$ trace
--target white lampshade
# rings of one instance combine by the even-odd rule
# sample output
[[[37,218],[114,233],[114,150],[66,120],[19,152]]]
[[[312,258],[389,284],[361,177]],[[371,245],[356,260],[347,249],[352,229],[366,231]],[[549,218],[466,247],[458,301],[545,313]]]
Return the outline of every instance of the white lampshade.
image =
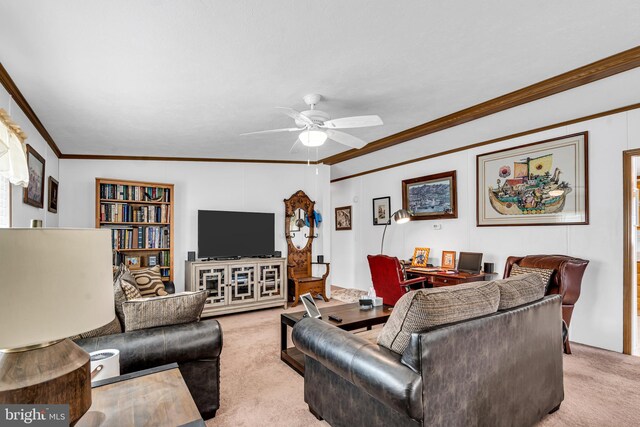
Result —
[[[315,130],[306,130],[300,133],[299,138],[303,145],[310,147],[315,147],[320,146],[324,144],[328,137],[324,131],[319,130]]]
[[[12,349],[40,344],[65,338],[103,326],[115,318],[111,260],[111,239],[109,229],[0,229],[0,345],[0,349]]]

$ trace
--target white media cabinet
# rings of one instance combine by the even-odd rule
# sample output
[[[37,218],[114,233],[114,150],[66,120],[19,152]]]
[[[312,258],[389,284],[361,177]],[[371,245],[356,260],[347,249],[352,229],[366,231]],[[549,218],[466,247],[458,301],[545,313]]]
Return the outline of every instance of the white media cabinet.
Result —
[[[209,294],[202,315],[203,317],[216,315],[233,313],[268,307],[281,306],[287,309],[287,291],[286,258],[243,258],[234,260],[185,261],[185,287],[187,291],[207,290]]]

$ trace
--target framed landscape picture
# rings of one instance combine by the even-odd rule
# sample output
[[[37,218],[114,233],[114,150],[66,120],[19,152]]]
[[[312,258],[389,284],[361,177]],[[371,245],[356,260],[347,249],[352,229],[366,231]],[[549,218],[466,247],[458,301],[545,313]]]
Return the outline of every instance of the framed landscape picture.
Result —
[[[578,224],[588,224],[588,132],[575,134],[488,153],[477,156],[477,226],[561,225]]]
[[[44,187],[45,165],[45,160],[32,146],[27,144],[27,160],[29,175],[29,182],[28,187],[24,189],[23,198],[23,203],[39,208],[43,208],[44,204]]]
[[[374,198],[373,201],[373,225],[387,225],[391,224],[390,201],[390,197]]]
[[[339,207],[335,208],[335,224],[336,230],[352,230],[352,213],[351,206],[345,206],[343,207]]]
[[[403,209],[409,211],[412,220],[442,219],[457,218],[456,170],[447,172],[410,179],[402,181],[403,191]]]

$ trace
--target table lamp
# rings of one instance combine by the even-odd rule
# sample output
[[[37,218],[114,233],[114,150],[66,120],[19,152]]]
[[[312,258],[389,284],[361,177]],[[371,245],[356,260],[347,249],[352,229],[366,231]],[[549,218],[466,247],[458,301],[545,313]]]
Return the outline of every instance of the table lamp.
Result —
[[[391,216],[397,224],[403,224],[411,220],[411,213],[404,209],[399,209]],[[381,249],[380,254],[383,254],[383,250],[384,240],[386,232],[387,226],[390,224],[385,224],[385,227],[383,233],[381,244]]]
[[[57,229],[35,228],[31,229],[0,229],[0,270],[1,274],[0,321],[0,404],[69,404],[69,420],[72,426],[91,406],[90,356],[67,337],[98,328],[112,321],[115,316],[112,277],[110,231],[105,229]]]

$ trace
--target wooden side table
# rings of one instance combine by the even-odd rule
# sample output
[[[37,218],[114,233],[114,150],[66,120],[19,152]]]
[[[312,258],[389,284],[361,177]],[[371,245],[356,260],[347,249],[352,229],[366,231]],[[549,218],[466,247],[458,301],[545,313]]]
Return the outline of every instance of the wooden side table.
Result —
[[[124,426],[185,427],[206,427],[176,363],[166,365],[96,382],[92,387],[92,405],[75,426],[80,427],[120,427]]]

